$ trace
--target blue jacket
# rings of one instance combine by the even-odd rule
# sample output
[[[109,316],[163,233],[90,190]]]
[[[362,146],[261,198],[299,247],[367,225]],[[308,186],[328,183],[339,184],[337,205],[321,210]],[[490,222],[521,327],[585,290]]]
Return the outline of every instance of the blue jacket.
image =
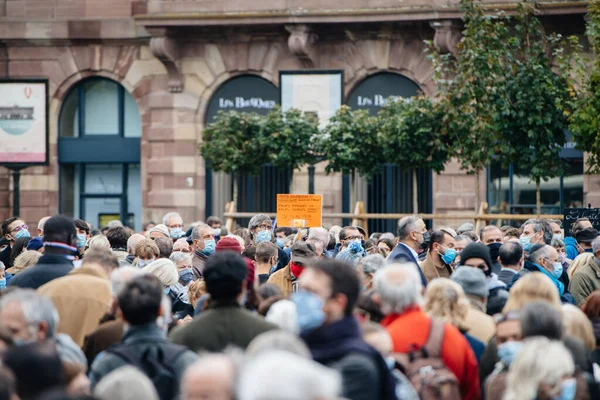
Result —
[[[414,257],[408,246],[400,242],[393,250],[388,257],[388,264],[397,263],[413,263],[420,275],[423,287],[427,287],[427,281],[425,276],[419,266],[418,260],[414,258]]]
[[[569,259],[574,260],[579,254],[579,252],[577,248],[577,241],[572,237],[566,237],[564,238],[565,248],[566,254]]]

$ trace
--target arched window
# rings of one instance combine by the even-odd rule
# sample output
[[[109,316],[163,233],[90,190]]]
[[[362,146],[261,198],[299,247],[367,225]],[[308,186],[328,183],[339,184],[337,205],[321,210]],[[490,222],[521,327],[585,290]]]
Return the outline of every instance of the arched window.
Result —
[[[140,114],[134,99],[121,85],[111,80],[102,78],[90,78],[79,83],[68,93],[63,103],[59,118],[58,160],[60,167],[60,212],[89,222],[95,227],[102,227],[110,220],[119,219],[134,229],[141,229],[140,139],[142,130]]]

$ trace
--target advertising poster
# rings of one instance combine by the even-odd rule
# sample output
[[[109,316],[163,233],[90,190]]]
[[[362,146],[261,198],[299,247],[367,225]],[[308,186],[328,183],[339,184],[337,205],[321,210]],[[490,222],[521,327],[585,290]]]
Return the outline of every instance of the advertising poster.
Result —
[[[312,114],[318,119],[321,129],[328,124],[330,118],[338,111],[342,104],[343,90],[343,71],[310,71],[306,72],[292,71],[281,71],[280,76],[281,98],[281,106],[283,111],[293,108]]]
[[[0,164],[4,165],[25,164],[29,165],[42,164],[47,164],[48,142],[47,106],[48,80],[0,80]]]

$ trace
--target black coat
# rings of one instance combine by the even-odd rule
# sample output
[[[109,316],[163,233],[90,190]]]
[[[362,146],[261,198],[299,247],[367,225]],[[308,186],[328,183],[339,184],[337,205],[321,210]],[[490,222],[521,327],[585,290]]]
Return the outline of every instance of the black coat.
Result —
[[[9,286],[24,288],[38,289],[38,288],[54,279],[62,277],[68,274],[73,268],[72,262],[63,255],[57,255],[45,254],[39,259],[37,264],[19,273],[13,277],[9,283]]]

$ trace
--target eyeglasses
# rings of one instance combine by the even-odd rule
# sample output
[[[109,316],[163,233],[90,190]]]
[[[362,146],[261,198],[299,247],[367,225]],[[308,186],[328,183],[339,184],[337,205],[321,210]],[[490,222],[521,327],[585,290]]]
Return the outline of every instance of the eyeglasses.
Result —
[[[173,252],[179,252],[186,253],[190,253],[190,250],[184,249],[180,249],[176,250],[173,250]]]
[[[356,239],[362,240],[363,238],[362,234],[357,236],[352,236],[346,237],[345,241],[346,240],[358,240]]]
[[[256,226],[256,229],[261,228],[259,229],[266,230],[271,230],[273,229],[272,225],[268,224],[263,224]]]
[[[17,232],[18,232],[24,229],[27,230],[28,230],[28,226],[26,225],[22,225],[17,227],[16,227],[12,230],[10,231],[11,233],[16,231]]]

